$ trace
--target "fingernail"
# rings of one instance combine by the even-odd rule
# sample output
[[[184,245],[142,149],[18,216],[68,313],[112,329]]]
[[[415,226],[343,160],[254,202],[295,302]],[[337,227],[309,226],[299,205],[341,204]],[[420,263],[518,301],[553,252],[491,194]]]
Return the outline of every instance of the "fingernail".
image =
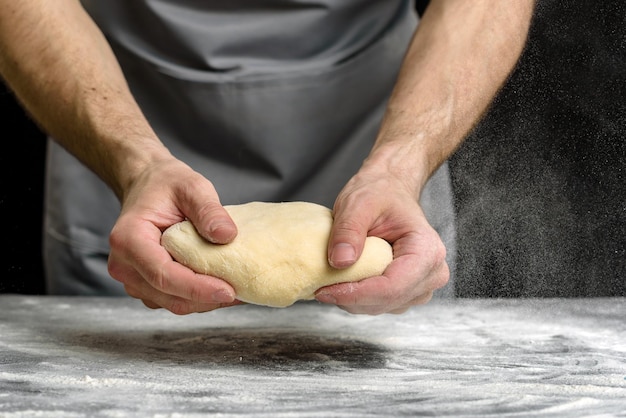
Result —
[[[230,303],[234,301],[234,297],[229,291],[222,289],[212,294],[212,300],[217,303]]]
[[[213,243],[219,244],[223,244],[229,242],[233,237],[235,233],[233,230],[231,223],[223,221],[216,221],[210,225],[209,234]]]
[[[345,243],[340,243],[335,245],[332,251],[331,256],[329,261],[332,266],[337,267],[342,267],[351,265],[355,261],[356,257],[356,252],[353,246],[349,244]]]

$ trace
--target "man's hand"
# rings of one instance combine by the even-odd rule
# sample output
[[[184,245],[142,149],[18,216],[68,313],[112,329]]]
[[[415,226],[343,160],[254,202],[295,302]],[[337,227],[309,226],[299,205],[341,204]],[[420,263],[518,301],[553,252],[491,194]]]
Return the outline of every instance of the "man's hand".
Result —
[[[457,148],[485,111],[515,65],[525,44],[534,6],[534,0],[507,2],[495,0],[468,1],[456,0],[431,0],[407,52],[372,151],[357,175],[351,179],[336,200],[334,225],[329,245],[329,263],[338,268],[350,266],[359,256],[366,236],[372,235],[384,238],[393,245],[394,259],[382,276],[369,278],[355,284],[342,284],[321,289],[316,296],[322,302],[335,303],[350,312],[375,314],[387,312],[400,313],[412,305],[427,302],[435,289],[442,287],[449,279],[449,269],[445,262],[445,249],[439,237],[427,221],[418,203],[418,199],[428,179]]]
[[[407,188],[404,181],[361,170],[345,187],[337,198],[334,209],[334,223],[329,244],[329,263],[335,267],[340,268],[350,266],[361,254],[366,236],[379,236],[393,245],[394,259],[381,276],[369,278],[359,282],[338,284],[321,289],[316,296],[319,301],[334,304],[349,312],[363,314],[402,313],[412,306],[428,302],[436,289],[443,287],[449,279],[449,269],[445,258],[446,250],[439,236],[427,221],[411,189]]]
[[[109,259],[109,273],[117,280],[123,283],[128,294],[143,301],[149,308],[164,308],[176,314],[183,314],[208,311],[237,304],[233,288],[224,281],[214,277],[198,274],[174,261],[160,243],[162,231],[171,225],[187,218],[199,229],[199,233],[210,241],[223,244],[232,241],[237,233],[236,226],[222,206],[213,185],[206,179],[183,163],[173,158],[148,167],[138,176],[122,199],[122,212],[110,236],[111,251]]]

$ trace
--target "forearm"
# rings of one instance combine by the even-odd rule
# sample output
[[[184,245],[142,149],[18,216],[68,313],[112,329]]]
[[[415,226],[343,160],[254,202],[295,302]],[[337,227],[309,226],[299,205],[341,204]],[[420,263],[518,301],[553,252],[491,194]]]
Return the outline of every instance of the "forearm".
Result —
[[[512,2],[497,0],[433,0],[426,11],[410,46],[393,93],[374,148],[366,164],[372,164],[401,179],[417,194],[430,176],[457,148],[487,108],[515,65],[525,44],[535,2],[528,0]]]
[[[104,37],[77,0],[0,0],[0,73],[33,118],[42,128],[104,180],[121,199],[127,186],[148,161],[160,158],[167,158],[169,154],[158,140],[133,98],[115,58]]]

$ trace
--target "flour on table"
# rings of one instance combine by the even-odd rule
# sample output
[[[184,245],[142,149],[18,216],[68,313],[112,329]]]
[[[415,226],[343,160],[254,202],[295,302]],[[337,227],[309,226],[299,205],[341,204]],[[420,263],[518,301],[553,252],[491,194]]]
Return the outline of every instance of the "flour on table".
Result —
[[[163,233],[162,244],[175,260],[197,272],[221,278],[233,286],[239,300],[250,303],[275,307],[286,307],[300,300],[313,299],[315,291],[322,287],[342,282],[353,282],[381,274],[392,260],[392,249],[389,243],[379,237],[367,237],[364,250],[359,260],[351,267],[344,269],[334,269],[327,262],[327,247],[333,218],[331,210],[323,206],[307,202],[294,202],[274,203],[252,202],[247,204],[224,206],[238,227],[238,235],[232,243],[224,245],[212,244],[201,237],[189,221],[184,221],[171,226]]]

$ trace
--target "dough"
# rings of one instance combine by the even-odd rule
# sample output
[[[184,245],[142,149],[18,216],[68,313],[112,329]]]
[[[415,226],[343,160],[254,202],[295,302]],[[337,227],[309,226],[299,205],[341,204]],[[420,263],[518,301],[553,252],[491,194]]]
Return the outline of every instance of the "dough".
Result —
[[[276,203],[252,202],[248,204],[225,206],[238,228],[238,235],[234,241],[226,245],[212,244],[201,237],[189,221],[184,221],[171,226],[163,233],[162,244],[175,260],[197,272],[221,278],[232,285],[239,300],[254,304],[275,307],[287,307],[299,300],[309,300],[314,298],[314,292],[321,287],[341,282],[350,282],[381,274],[392,260],[392,249],[389,243],[379,237],[367,237],[362,257],[354,265],[346,269],[334,269],[327,262],[327,247],[332,221],[332,211],[324,206],[306,202],[294,202]]]

